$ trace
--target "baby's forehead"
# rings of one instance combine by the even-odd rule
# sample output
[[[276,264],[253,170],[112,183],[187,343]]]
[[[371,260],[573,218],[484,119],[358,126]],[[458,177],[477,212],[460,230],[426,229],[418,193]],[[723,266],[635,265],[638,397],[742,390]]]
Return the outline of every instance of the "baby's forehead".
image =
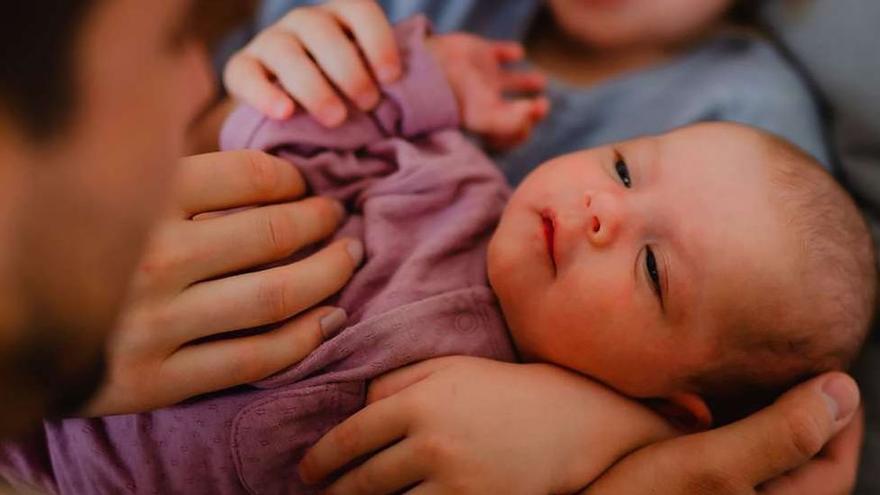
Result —
[[[651,204],[658,210],[651,220],[662,224],[681,273],[691,275],[690,285],[700,289],[692,292],[702,308],[713,313],[722,312],[728,307],[743,307],[745,291],[788,291],[788,271],[792,270],[792,256],[796,247],[792,228],[774,198],[774,183],[769,171],[772,166],[765,142],[757,132],[739,125],[702,124],[629,143],[647,153],[654,153],[649,166],[655,170],[655,200]]]

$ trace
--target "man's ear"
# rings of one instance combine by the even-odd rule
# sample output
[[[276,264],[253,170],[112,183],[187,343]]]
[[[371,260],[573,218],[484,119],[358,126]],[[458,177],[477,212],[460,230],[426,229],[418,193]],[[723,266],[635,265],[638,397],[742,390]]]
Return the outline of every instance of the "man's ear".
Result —
[[[687,432],[695,432],[707,430],[712,427],[712,413],[703,399],[697,394],[684,392],[680,392],[652,403],[651,407],[665,418],[681,429]]]

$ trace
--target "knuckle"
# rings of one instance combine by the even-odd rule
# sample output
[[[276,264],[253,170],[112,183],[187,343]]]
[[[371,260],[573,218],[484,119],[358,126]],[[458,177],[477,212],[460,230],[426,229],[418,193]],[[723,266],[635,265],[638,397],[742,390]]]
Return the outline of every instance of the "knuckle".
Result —
[[[228,363],[230,374],[237,382],[243,383],[260,379],[267,375],[265,361],[256,347],[249,343],[241,342],[241,344],[234,354],[232,354]]]
[[[364,71],[357,71],[352,74],[347,83],[349,92],[356,96],[373,96],[378,91],[370,78]]]
[[[170,330],[174,328],[175,323],[180,320],[180,316],[175,313],[171,306],[166,304],[156,306],[144,311],[141,317],[144,324],[144,328],[150,330],[131,335],[128,342],[132,349],[147,350],[156,346],[157,340],[153,331],[160,331],[167,335],[171,334]]]
[[[244,155],[248,177],[255,193],[261,196],[271,196],[277,188],[280,181],[280,173],[273,158],[266,153],[254,150],[245,150]]]
[[[310,6],[302,6],[288,12],[277,25],[284,25],[296,28],[303,26],[308,26],[310,21],[314,21],[315,17],[321,17],[325,14],[320,7]]]
[[[435,434],[428,434],[421,437],[415,442],[414,449],[417,457],[429,465],[442,462],[446,459],[450,459],[452,448],[451,443],[446,437]]]
[[[275,276],[267,276],[261,283],[258,290],[257,301],[258,308],[262,308],[262,313],[269,319],[273,321],[279,321],[287,317],[290,311],[289,306],[290,296],[286,285],[281,277]]]
[[[785,429],[789,443],[790,454],[796,458],[809,459],[816,455],[822,447],[826,439],[824,432],[819,420],[812,415],[807,410],[797,409],[792,409],[786,415],[784,421]]]
[[[272,255],[276,257],[280,257],[288,255],[294,248],[298,239],[298,230],[295,219],[281,208],[273,208],[266,211],[264,226],[266,244]]]
[[[358,453],[359,440],[361,436],[360,429],[355,422],[347,422],[338,427],[333,438],[334,448],[343,455],[349,457]]]
[[[274,69],[280,70],[284,67],[281,64],[292,66],[302,61],[303,49],[298,38],[293,33],[278,30],[267,33],[264,43],[267,52],[275,56],[274,58],[270,55],[267,61],[275,64]]]
[[[180,267],[185,265],[186,261],[181,253],[173,254],[167,251],[164,251],[152,254],[143,259],[138,267],[138,286],[145,288],[154,288],[163,286],[170,282],[172,275],[178,273]]]
[[[382,482],[382,477],[373,472],[373,470],[367,469],[359,469],[353,473],[350,485],[346,493],[354,494],[371,493],[372,488],[376,486]]]

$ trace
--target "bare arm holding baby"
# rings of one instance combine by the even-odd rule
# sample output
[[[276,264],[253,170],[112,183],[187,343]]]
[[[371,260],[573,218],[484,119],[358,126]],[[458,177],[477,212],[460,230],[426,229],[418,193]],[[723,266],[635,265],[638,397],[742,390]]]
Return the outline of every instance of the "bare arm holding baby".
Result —
[[[616,487],[610,491],[614,494],[618,488],[644,486],[645,478],[634,478],[630,476],[618,476],[614,473],[625,472],[629,469],[649,477],[658,475],[658,473],[671,475],[672,482],[660,486],[669,493],[685,492],[714,475],[716,480],[720,480],[728,485],[718,485],[726,488],[731,493],[749,492],[757,485],[763,483],[767,479],[758,479],[772,477],[784,471],[786,467],[795,466],[804,461],[833,433],[840,430],[847,422],[842,419],[838,422],[831,420],[823,427],[816,429],[807,447],[787,451],[773,458],[780,462],[771,468],[761,469],[760,473],[751,471],[747,468],[758,464],[753,457],[743,457],[734,455],[714,465],[708,462],[703,464],[704,458],[696,456],[694,447],[706,447],[710,446],[727,450],[736,449],[736,442],[732,440],[746,431],[755,436],[760,429],[758,421],[751,417],[752,421],[736,425],[735,433],[724,435],[731,430],[720,430],[720,433],[714,435],[706,434],[683,443],[683,441],[674,440],[667,443],[660,443],[658,447],[649,447],[627,458],[616,466],[591,489],[597,490],[620,483],[620,487]],[[462,489],[466,486],[474,487],[477,482],[474,478],[467,478],[466,464],[468,458],[463,453],[469,449],[451,448],[443,452],[452,451],[452,455],[446,457],[451,462],[419,462],[419,457],[430,459],[436,453],[432,446],[439,445],[437,438],[456,438],[454,425],[430,421],[431,415],[427,412],[435,409],[410,409],[408,414],[401,412],[406,410],[403,401],[390,401],[386,399],[377,402],[365,411],[350,420],[352,422],[363,421],[356,430],[370,432],[364,434],[369,445],[360,445],[364,452],[373,450],[400,437],[386,431],[382,433],[377,431],[382,428],[387,429],[389,425],[410,424],[420,418],[425,425],[432,424],[438,431],[420,436],[428,440],[418,440],[409,444],[419,445],[419,441],[426,443],[429,447],[417,450],[410,455],[401,455],[403,443],[374,457],[375,462],[369,462],[343,479],[338,483],[350,483],[341,485],[344,492],[348,492],[356,486],[363,487],[362,493],[381,493],[395,488],[385,487],[378,483],[384,469],[392,469],[385,473],[394,472],[398,478],[392,478],[401,483],[408,482],[399,486],[406,486],[414,481],[423,481],[427,489],[434,480],[437,488],[444,486],[450,489]],[[811,399],[814,407],[806,406],[806,410],[810,410],[817,420],[829,413],[815,408],[815,396],[797,390],[792,392],[793,399],[789,399],[786,406],[773,406],[777,409],[768,409],[761,418],[771,418],[784,424],[789,420],[788,411],[792,408],[791,403],[803,408]],[[343,449],[339,455],[344,456],[322,461],[320,454],[313,454],[305,464],[304,473],[306,478],[316,479],[342,465],[352,457],[346,457],[357,453]],[[399,393],[408,397],[409,404],[430,402],[431,397],[425,394],[416,399],[411,398],[417,394],[413,390],[428,389],[438,382],[421,380]],[[352,442],[351,435],[332,433],[313,450],[320,453],[321,446],[325,444],[324,451],[332,451],[333,447],[339,447],[341,442]],[[803,433],[795,429],[791,432],[792,438],[781,434],[764,438],[752,436],[756,443],[762,443],[762,441],[797,442],[802,438]],[[490,457],[494,460],[498,460],[499,483],[511,484],[512,466],[501,462],[500,457]],[[677,452],[683,462],[673,465],[662,461],[669,452]],[[529,121],[539,117],[538,102],[535,100],[532,112],[521,127],[527,129]],[[385,416],[384,427],[377,426],[379,422],[370,422],[364,418],[374,417],[377,419]],[[455,464],[456,460],[463,461],[457,469],[441,469]],[[593,473],[592,477],[586,476],[580,480],[582,484],[587,483],[599,473]],[[557,470],[568,463],[557,457]],[[438,409],[450,407],[448,401],[437,404]],[[623,454],[640,445],[630,446],[617,454]],[[451,79],[452,87],[457,89],[454,72]],[[403,476],[415,476],[419,480],[407,479],[398,479]],[[466,117],[466,104],[462,102],[463,113]],[[542,461],[549,462],[549,457],[542,455]],[[462,416],[460,421],[469,421],[472,419]],[[516,142],[517,135],[515,134],[509,142]],[[467,427],[466,423],[458,422],[459,426]],[[559,427],[556,423],[549,421],[553,427]],[[462,92],[457,90],[457,96],[461,98]],[[553,482],[558,481],[559,477],[552,477]],[[443,60],[442,51],[437,58]],[[462,86],[473,88],[473,84]],[[344,430],[346,423],[338,429]],[[569,456],[560,456],[564,459],[569,459]],[[657,485],[647,484],[656,489]],[[722,473],[717,473],[718,469],[723,469]],[[482,472],[488,472],[488,466],[483,466],[487,469]],[[500,409],[509,411],[509,407]],[[773,429],[764,429],[773,433]],[[320,57],[315,57],[320,64]],[[611,420],[620,418],[616,415]],[[329,124],[336,125],[328,119]],[[366,486],[373,482],[372,487]],[[304,102],[302,106],[309,107]],[[454,439],[450,445],[455,445]],[[566,489],[572,489],[571,484]],[[652,478],[649,482],[657,481]],[[286,86],[282,78],[282,85]],[[458,417],[452,413],[451,417]],[[414,433],[413,438],[419,436]],[[367,98],[360,99],[365,102]],[[444,437],[443,432],[449,436]],[[298,95],[298,99],[304,98]],[[511,460],[515,464],[517,460]],[[354,37],[358,38],[357,32]],[[361,5],[363,1],[356,4]],[[447,486],[442,484],[448,482]]]

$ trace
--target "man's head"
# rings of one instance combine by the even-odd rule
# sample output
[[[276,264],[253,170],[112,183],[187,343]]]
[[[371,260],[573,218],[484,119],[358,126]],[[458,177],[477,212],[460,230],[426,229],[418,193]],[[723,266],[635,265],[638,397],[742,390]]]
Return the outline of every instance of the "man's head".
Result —
[[[144,2],[135,0],[59,0],[39,2],[11,2],[0,19],[0,216],[0,390],[5,406],[0,426],[8,430],[21,426],[17,421],[76,407],[87,397],[100,375],[98,365],[104,340],[118,312],[130,276],[143,247],[150,223],[161,211],[175,160],[182,154],[186,129],[210,96],[210,74],[205,50],[190,32],[193,1]]]
[[[815,370],[843,367],[857,350],[870,318],[874,287],[872,248],[865,228],[852,201],[813,161],[776,138],[736,124],[700,124],[659,136],[642,138],[559,157],[537,168],[514,193],[490,246],[489,272],[519,350],[526,358],[549,361],[583,372],[631,396],[663,398],[682,406],[704,422],[710,417],[703,400],[710,400],[708,388],[736,382],[736,388],[754,382],[774,389]],[[847,299],[847,309],[839,312],[837,302]]]

